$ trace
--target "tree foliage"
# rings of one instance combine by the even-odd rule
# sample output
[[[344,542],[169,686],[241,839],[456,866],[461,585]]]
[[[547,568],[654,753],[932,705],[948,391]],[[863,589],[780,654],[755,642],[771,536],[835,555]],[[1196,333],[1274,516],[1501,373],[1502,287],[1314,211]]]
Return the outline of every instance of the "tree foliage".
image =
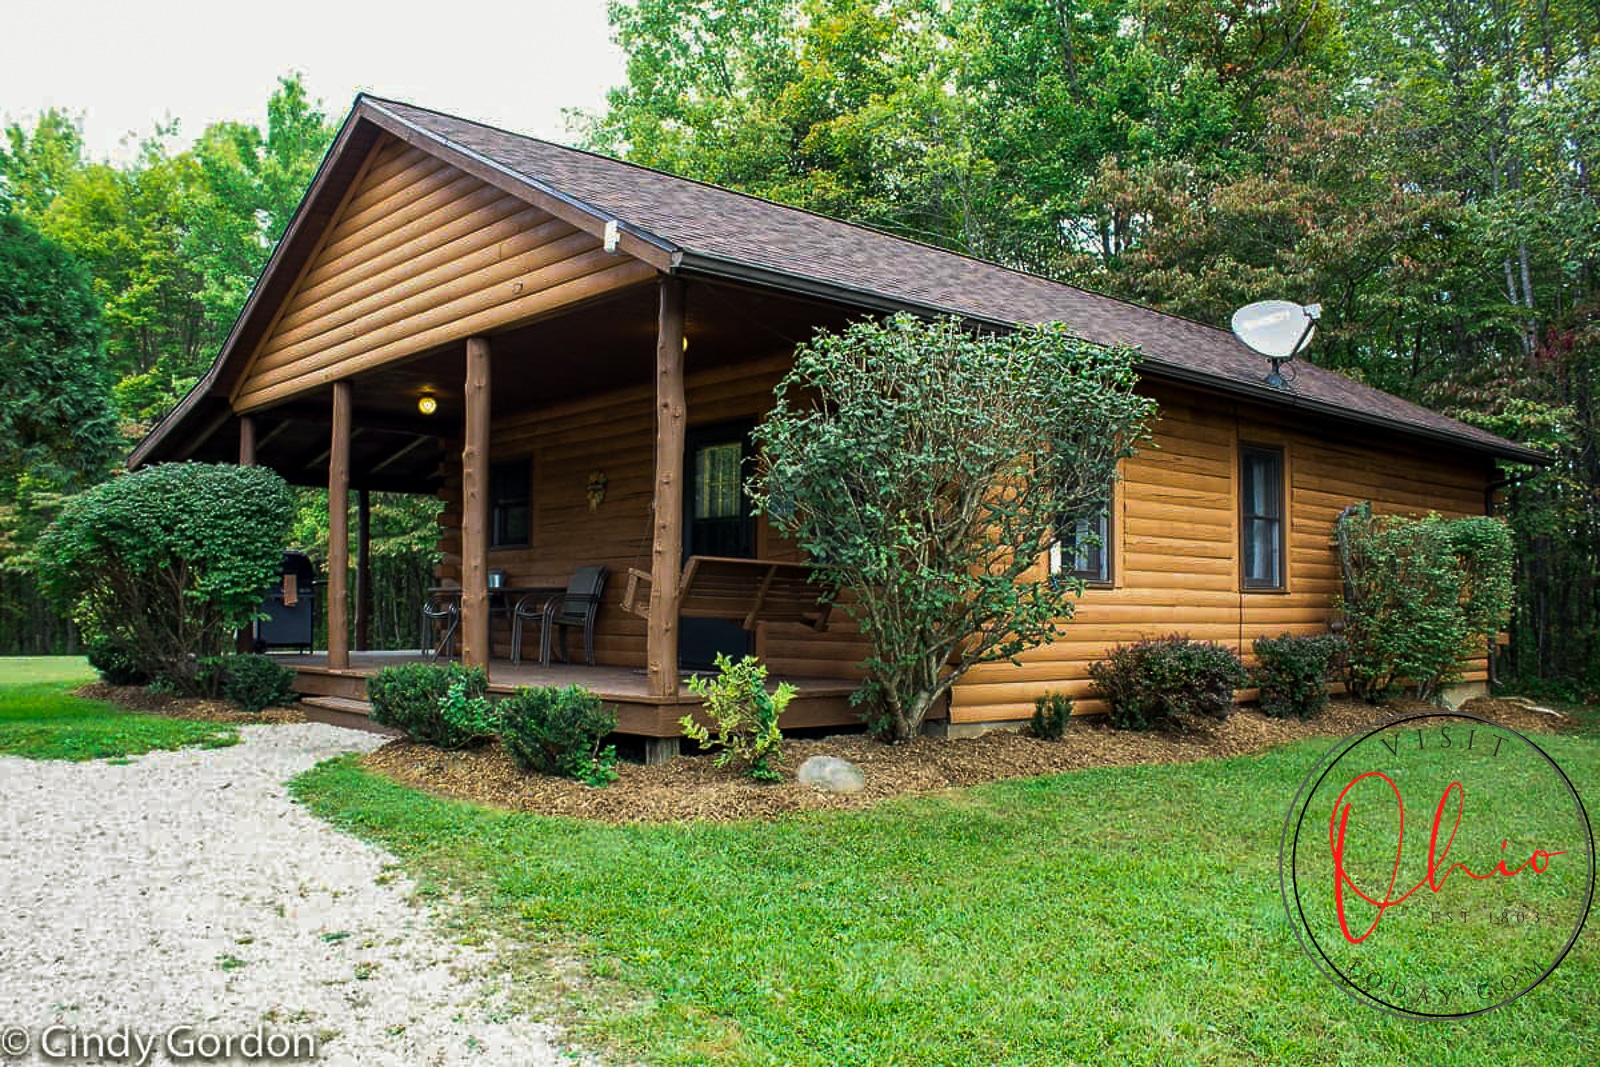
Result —
[[[39,577],[46,594],[71,613],[87,637],[101,638],[122,651],[140,672],[173,685],[181,692],[194,692],[200,660],[223,653],[232,643],[234,633],[257,617],[264,588],[278,573],[292,512],[289,488],[280,476],[266,468],[177,463],[160,465],[99,484],[70,500],[37,543]]]
[[[925,322],[903,315],[886,322],[860,321],[838,334],[820,333],[796,352],[794,369],[777,387],[775,407],[754,433],[762,449],[753,493],[759,507],[809,554],[821,584],[860,627],[872,650],[863,664],[869,715],[896,741],[914,737],[927,713],[973,665],[1015,656],[1057,635],[1082,583],[1042,573],[1040,563],[1063,517],[1094,514],[1106,506],[1118,463],[1142,440],[1154,404],[1134,393],[1133,353],[1079,342],[1055,325],[996,336],[976,335],[955,320]]]
[[[14,122],[4,130],[6,147],[0,150],[0,200],[70,252],[88,269],[102,309],[112,367],[125,383],[116,393],[122,415],[144,428],[151,424],[185,393],[215,355],[306,188],[334,132],[321,109],[308,98],[299,75],[282,78],[268,103],[267,129],[232,121],[207,126],[188,150],[173,152],[169,146],[178,136],[177,123],[159,126],[140,142],[135,158],[125,165],[84,161],[79,126],[62,111],[44,111],[31,131]]]
[[[65,491],[104,475],[117,445],[116,427],[107,398],[108,376],[98,310],[85,273],[58,245],[44,238],[19,215],[0,215],[0,499],[9,499],[23,476]]]

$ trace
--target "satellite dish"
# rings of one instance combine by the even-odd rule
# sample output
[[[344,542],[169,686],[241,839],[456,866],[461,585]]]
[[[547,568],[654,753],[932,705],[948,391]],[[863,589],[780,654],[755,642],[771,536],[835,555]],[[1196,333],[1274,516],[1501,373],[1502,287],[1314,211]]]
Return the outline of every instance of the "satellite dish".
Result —
[[[1302,305],[1282,300],[1266,300],[1253,303],[1241,308],[1234,313],[1231,324],[1234,333],[1243,343],[1269,360],[1273,366],[1266,379],[1269,385],[1284,387],[1286,383],[1279,372],[1281,364],[1292,360],[1309,343],[1321,314],[1321,304]]]

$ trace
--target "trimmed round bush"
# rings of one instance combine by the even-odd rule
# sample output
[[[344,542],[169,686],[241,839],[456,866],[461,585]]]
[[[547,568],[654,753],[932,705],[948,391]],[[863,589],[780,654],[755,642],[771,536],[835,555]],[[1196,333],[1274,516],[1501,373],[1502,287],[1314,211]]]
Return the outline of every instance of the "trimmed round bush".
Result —
[[[135,658],[126,648],[104,635],[90,638],[86,648],[86,655],[89,663],[98,673],[102,681],[110,685],[125,686],[147,685],[151,680],[149,673],[141,668]]]
[[[372,706],[371,720],[403,730],[412,741],[445,749],[463,749],[491,737],[495,724],[487,699],[487,676],[484,669],[453,663],[447,665],[414,663],[385,667],[367,681],[367,697]]]
[[[599,742],[616,728],[615,712],[596,694],[577,685],[566,687],[523,687],[500,702],[502,744],[520,768],[602,784],[616,775],[607,773],[615,762],[614,749],[602,753]]]
[[[1260,692],[1260,706],[1263,713],[1276,718],[1297,717],[1304,720],[1322,710],[1328,702],[1327,683],[1342,666],[1347,647],[1344,637],[1335,634],[1295,635],[1286,633],[1274,638],[1258,638],[1252,643],[1258,664],[1252,677]]]
[[[1198,642],[1178,634],[1117,646],[1107,658],[1089,666],[1099,694],[1109,702],[1111,723],[1120,729],[1145,730],[1181,714],[1200,715],[1220,720],[1228,718],[1234,708],[1234,692],[1248,680],[1246,670],[1234,650],[1213,642]]]
[[[299,695],[293,688],[294,672],[264,655],[250,653],[226,655],[208,660],[202,667],[202,676],[209,678],[216,693],[248,712],[257,713],[269,707],[287,705],[298,701]]]

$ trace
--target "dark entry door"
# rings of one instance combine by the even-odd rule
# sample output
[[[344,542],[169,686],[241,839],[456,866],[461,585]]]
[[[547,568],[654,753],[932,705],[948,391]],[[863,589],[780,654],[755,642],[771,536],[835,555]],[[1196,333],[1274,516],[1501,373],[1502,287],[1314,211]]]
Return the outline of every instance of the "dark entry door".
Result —
[[[751,423],[740,422],[692,430],[686,436],[684,483],[688,492],[685,509],[684,555],[754,558],[754,525],[743,483],[749,471]],[[736,661],[751,650],[751,633],[736,623],[719,619],[680,619],[679,662],[682,669],[710,669],[718,652],[725,653]]]

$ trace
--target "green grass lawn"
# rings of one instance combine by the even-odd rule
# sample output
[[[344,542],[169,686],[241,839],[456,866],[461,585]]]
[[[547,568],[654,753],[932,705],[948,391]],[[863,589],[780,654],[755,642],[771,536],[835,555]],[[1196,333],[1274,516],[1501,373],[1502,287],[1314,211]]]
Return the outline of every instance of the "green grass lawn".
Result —
[[[158,750],[168,750],[191,746],[222,747],[237,743],[237,730],[232,727],[128,712],[107,703],[72,696],[70,690],[95,679],[94,672],[82,657],[0,657],[0,753],[38,759],[86,760],[104,758],[124,758]]]
[[[817,815],[756,824],[617,827],[497,812],[423,795],[362,772],[348,759],[323,764],[295,781],[294,792],[328,820],[392,849],[427,893],[459,902],[455,918],[470,939],[509,936],[584,960],[589,977],[567,993],[576,1033],[625,1056],[664,1064],[1487,1064],[1594,1064],[1600,1043],[1600,955],[1592,929],[1545,984],[1507,1007],[1459,1023],[1406,1021],[1360,1006],[1325,980],[1302,952],[1281,909],[1277,846],[1285,812],[1326,742],[1308,742],[1246,758],[1189,765],[1110,769],[1011,782],[888,803],[866,812]],[[1600,740],[1557,736],[1547,747],[1581,788],[1600,772]],[[508,965],[536,988],[541,960],[507,952]],[[1463,960],[1468,979],[1501,966],[1495,959]]]

